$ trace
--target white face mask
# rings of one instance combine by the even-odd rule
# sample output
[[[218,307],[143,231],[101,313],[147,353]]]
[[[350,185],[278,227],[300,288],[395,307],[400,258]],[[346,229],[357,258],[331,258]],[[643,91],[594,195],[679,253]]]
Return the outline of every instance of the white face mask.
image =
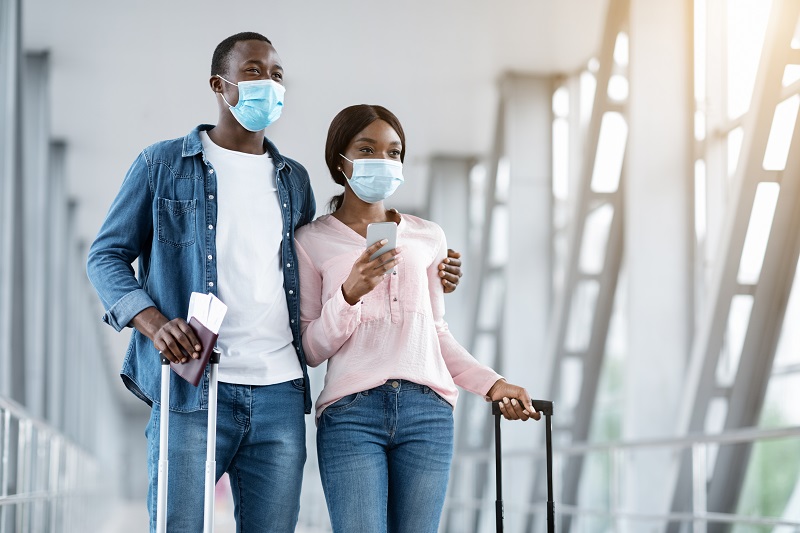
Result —
[[[398,161],[385,159],[362,159],[350,160],[341,154],[339,155],[353,164],[353,175],[349,178],[342,172],[348,180],[351,190],[363,201],[369,203],[375,203],[389,198],[404,181],[402,170],[402,163]]]

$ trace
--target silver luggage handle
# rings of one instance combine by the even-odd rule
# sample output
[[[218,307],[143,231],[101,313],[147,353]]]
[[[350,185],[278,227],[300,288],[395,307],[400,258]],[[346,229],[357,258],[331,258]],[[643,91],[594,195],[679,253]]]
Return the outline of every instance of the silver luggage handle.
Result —
[[[218,366],[221,354],[219,349],[215,347],[212,351],[209,361],[210,365],[208,422],[207,435],[207,451],[205,473],[204,512],[204,533],[212,533],[214,529],[214,507],[215,501],[216,467],[215,455],[216,449],[217,396],[218,380]],[[170,379],[171,375],[170,362],[162,353],[161,358],[161,384],[160,437],[158,471],[158,488],[156,528],[157,533],[167,533],[168,461],[169,413]]]

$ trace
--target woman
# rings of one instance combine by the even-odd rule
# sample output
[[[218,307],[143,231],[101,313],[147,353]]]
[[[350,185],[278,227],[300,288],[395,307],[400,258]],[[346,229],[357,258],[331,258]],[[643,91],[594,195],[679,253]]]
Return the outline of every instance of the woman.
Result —
[[[444,299],[437,266],[448,253],[443,231],[434,223],[386,209],[383,202],[402,182],[402,162],[406,151],[403,128],[393,114],[381,106],[359,105],[346,108],[335,117],[328,132],[325,155],[333,180],[344,187],[344,193],[331,201],[332,212],[301,228],[296,235],[301,284],[301,327],[308,365],[315,366],[327,361],[326,383],[316,403],[318,461],[334,532],[437,532],[448,480],[453,444],[453,410],[458,393],[455,385],[501,403],[503,414],[510,419],[539,418],[524,388],[510,384],[491,369],[481,364],[454,340],[444,320]],[[383,240],[365,249],[368,223],[389,221],[397,223],[397,248],[371,261],[369,257],[387,241]]]

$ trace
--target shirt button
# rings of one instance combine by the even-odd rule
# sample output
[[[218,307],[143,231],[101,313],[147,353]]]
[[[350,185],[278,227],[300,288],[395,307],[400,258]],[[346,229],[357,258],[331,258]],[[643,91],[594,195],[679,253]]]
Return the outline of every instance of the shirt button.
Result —
[[[207,258],[209,261],[213,259],[212,255],[208,255]]]
[[[292,320],[291,318],[290,323],[294,324],[294,322],[295,322],[293,318]]]
[[[289,263],[287,263],[286,266],[287,268],[291,268],[291,264]]]
[[[393,381],[391,384],[392,387],[394,388],[398,388],[399,386],[399,385],[398,381]]]
[[[287,204],[285,203],[283,203],[283,207],[286,208],[287,206]]]
[[[290,235],[287,231],[286,236],[287,237],[291,236]]]
[[[214,285],[214,283],[213,282],[209,282],[208,285],[209,287],[213,287]]]
[[[208,229],[211,230],[213,230],[213,225],[208,225]]]
[[[291,296],[292,295],[294,294],[293,290],[289,290],[288,292]]]
[[[397,272],[395,271],[393,271],[393,275],[397,275]]]
[[[209,172],[209,174],[214,174],[214,170],[212,169],[210,169]]]
[[[396,297],[392,299],[394,300],[392,301],[397,302],[398,301]]]
[[[211,200],[215,199],[214,198],[214,196],[215,195],[212,194],[208,195],[208,199]]]

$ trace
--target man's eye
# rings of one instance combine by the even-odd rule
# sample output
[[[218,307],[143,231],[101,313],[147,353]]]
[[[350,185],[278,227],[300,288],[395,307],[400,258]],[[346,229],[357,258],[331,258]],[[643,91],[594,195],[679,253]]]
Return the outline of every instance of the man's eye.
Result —
[[[278,80],[282,80],[283,78],[283,74],[281,73],[275,73],[272,75],[274,79]]]

